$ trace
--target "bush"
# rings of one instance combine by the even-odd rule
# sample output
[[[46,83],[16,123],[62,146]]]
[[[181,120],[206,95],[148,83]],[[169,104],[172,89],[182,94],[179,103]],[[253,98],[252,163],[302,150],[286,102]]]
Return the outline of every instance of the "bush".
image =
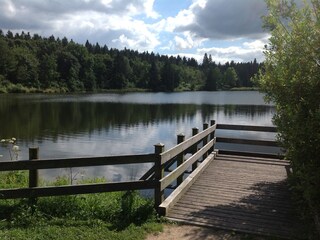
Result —
[[[275,102],[277,112],[274,117],[274,123],[277,125],[279,133],[279,139],[287,150],[287,158],[291,160],[293,171],[291,182],[298,198],[302,215],[306,220],[312,216],[320,237],[320,159],[319,155],[320,149],[320,109],[319,105],[320,93],[320,52],[318,51],[320,40],[319,21],[320,5],[318,1],[305,1],[305,5],[301,8],[296,7],[293,0],[290,4],[288,1],[266,0],[270,14],[265,17],[265,25],[271,32],[271,37],[269,40],[269,45],[265,52],[266,57],[264,71],[260,72],[259,81],[262,90],[266,92],[267,100]]]

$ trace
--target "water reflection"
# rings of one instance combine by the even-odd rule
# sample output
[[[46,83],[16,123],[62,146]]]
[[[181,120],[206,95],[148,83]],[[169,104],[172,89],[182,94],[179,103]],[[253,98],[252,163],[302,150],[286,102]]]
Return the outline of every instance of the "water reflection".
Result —
[[[191,134],[191,127],[197,127],[202,128],[202,124],[214,119],[221,123],[257,125],[272,125],[271,120],[274,113],[274,107],[263,103],[262,95],[256,92],[219,92],[215,93],[203,92],[193,93],[141,93],[119,94],[105,94],[55,95],[0,95],[0,138],[16,137],[21,148],[20,159],[27,159],[28,149],[31,145],[39,146],[41,158],[77,157],[144,153],[153,152],[153,144],[160,142],[164,143],[167,148],[174,146],[177,134],[184,133],[188,138]],[[104,176],[109,180],[119,180],[123,181],[138,178],[148,169],[148,165],[102,167],[85,169],[85,176]],[[54,171],[41,171],[48,177],[66,173],[66,169]],[[9,158],[7,150],[0,147],[0,154],[4,155],[3,160]],[[261,135],[262,138],[269,138],[270,136]],[[230,134],[242,134],[240,133],[226,133]]]

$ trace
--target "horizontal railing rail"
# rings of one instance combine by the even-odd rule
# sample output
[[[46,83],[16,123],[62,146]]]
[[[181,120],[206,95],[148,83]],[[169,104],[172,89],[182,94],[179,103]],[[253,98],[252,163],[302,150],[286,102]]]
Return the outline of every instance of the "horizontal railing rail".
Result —
[[[233,130],[248,131],[268,132],[277,132],[277,131],[276,127],[270,126],[260,126],[246,125],[242,125],[224,124],[217,124],[217,129]]]
[[[237,125],[217,124],[212,120],[209,127],[208,123],[203,124],[203,131],[199,132],[199,128],[193,128],[191,137],[187,141],[182,133],[177,136],[177,145],[167,150],[163,144],[156,144],[154,153],[148,154],[76,158],[52,159],[39,159],[37,148],[29,150],[29,160],[21,161],[0,162],[0,171],[6,171],[25,170],[29,171],[29,186],[25,188],[13,189],[0,189],[0,199],[21,198],[28,198],[33,199],[38,197],[82,194],[121,191],[149,189],[154,189],[155,206],[160,212],[167,211],[168,207],[180,197],[186,190],[204,170],[216,156],[215,144],[218,142],[267,146],[277,146],[276,141],[246,139],[223,137],[216,137],[215,133],[217,129],[241,131],[276,132],[276,128],[272,127]],[[118,182],[56,186],[50,186],[42,187],[38,186],[38,169],[45,169],[101,166],[125,164],[143,164],[146,163],[153,163],[154,165],[138,180],[127,182]],[[167,188],[175,188],[172,194],[168,196],[164,204],[164,190]],[[226,153],[223,149],[221,152]],[[176,182],[176,186],[172,185]],[[169,173],[164,174],[165,171]]]
[[[214,124],[214,125],[208,128],[194,136],[185,141],[170,149],[162,153],[161,154],[161,164],[165,164],[165,163],[191,147],[198,143],[210,134],[215,131],[216,127],[216,124]]]
[[[235,144],[244,145],[251,145],[267,147],[276,147],[280,148],[279,142],[275,140],[265,140],[251,139],[239,138],[227,137],[217,136],[216,142],[219,143]],[[217,130],[224,130],[254,132],[276,133],[278,128],[271,126],[262,126],[244,125],[222,124],[217,124]],[[245,151],[239,151],[223,149],[219,149],[219,153],[226,154],[238,155],[249,156],[261,157],[272,158],[278,158],[282,159],[285,157],[280,153],[276,154],[272,153],[251,152]]]
[[[0,190],[0,199],[30,198],[44,197],[51,196],[72,195],[81,194],[98,193],[120,191],[137,190],[150,189],[154,189],[157,185],[155,179],[150,181],[138,181],[124,182],[106,183],[92,184],[72,185],[62,186],[46,187],[26,188],[12,189],[8,189]]]
[[[156,158],[156,154],[143,154],[141,155],[133,155],[111,156],[98,157],[76,158],[54,159],[38,159],[35,161],[26,160],[18,161],[12,161],[0,162],[0,171],[23,170],[49,169],[59,168],[84,167],[108,165],[136,164],[143,163],[154,163]]]

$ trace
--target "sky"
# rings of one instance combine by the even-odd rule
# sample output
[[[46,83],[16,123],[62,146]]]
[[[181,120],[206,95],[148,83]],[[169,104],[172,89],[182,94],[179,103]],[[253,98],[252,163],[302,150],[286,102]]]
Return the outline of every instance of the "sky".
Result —
[[[121,49],[126,48],[142,52],[146,51],[167,55],[193,57],[201,63],[204,53],[211,54],[213,61],[223,63],[228,61],[243,62],[253,61],[255,57],[259,63],[264,60],[263,47],[268,41],[269,33],[262,29],[261,16],[267,14],[265,0],[0,0],[0,28],[6,33],[7,29],[15,32],[36,33],[47,38],[52,35],[56,37],[72,39],[76,42],[84,44],[87,40],[94,44],[98,42],[102,47],[105,43],[109,47]]]

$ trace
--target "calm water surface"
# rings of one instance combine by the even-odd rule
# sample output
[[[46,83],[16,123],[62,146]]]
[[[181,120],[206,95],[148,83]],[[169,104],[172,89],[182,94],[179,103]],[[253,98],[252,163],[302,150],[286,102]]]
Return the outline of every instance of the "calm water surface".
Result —
[[[41,158],[55,158],[147,153],[153,152],[153,145],[160,142],[164,143],[167,149],[175,145],[177,134],[184,133],[188,139],[191,134],[191,128],[196,127],[202,130],[202,124],[214,119],[219,123],[225,123],[272,126],[271,120],[275,110],[273,106],[264,103],[262,94],[252,91],[246,92],[198,92],[164,93],[88,94],[53,95],[34,94],[30,95],[0,95],[0,138],[16,137],[21,150],[19,154],[19,160],[28,159],[28,147],[39,146]],[[139,165],[73,169],[72,174],[79,173],[76,178],[85,177],[104,177],[110,181],[124,181],[139,178],[151,165]],[[40,174],[45,178],[50,180],[59,175],[70,175],[70,169],[60,169],[56,170],[42,170]],[[7,149],[0,147],[1,161],[8,160],[9,156]],[[216,134],[237,136],[244,135],[240,132],[233,132],[221,131]],[[259,137],[266,139],[275,137],[272,135],[264,135],[259,132]],[[247,137],[254,137],[252,134]]]

